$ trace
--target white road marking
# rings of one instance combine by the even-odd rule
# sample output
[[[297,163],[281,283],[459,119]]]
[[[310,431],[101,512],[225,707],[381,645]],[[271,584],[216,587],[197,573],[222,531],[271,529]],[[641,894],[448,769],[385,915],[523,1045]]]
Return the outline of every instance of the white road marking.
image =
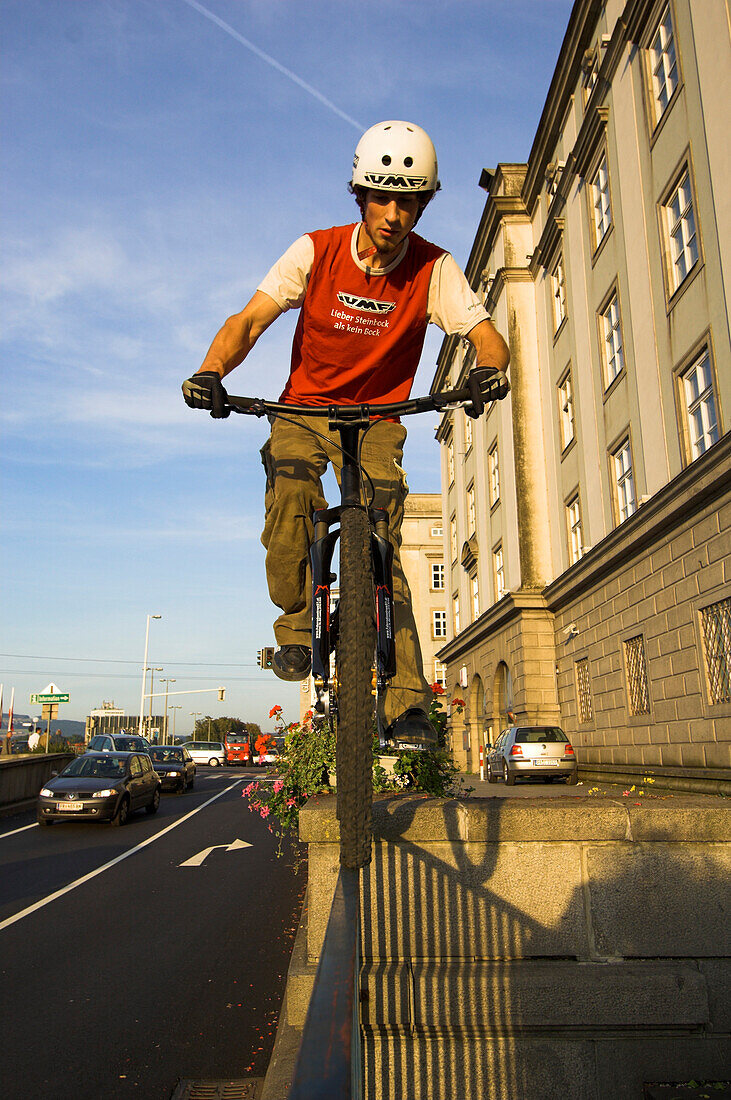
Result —
[[[223,848],[228,851],[244,849],[253,846],[249,843],[236,838],[231,844],[224,844],[211,846],[203,850],[179,865],[181,867],[196,867],[201,866],[210,853],[218,848]]]
[[[29,829],[38,827],[37,822],[21,827],[5,833],[0,834],[0,839],[6,838],[26,830]]]
[[[244,781],[240,779],[215,795],[199,806],[146,840],[69,884],[1,922],[0,931],[42,908],[80,886],[156,841],[177,827]]]

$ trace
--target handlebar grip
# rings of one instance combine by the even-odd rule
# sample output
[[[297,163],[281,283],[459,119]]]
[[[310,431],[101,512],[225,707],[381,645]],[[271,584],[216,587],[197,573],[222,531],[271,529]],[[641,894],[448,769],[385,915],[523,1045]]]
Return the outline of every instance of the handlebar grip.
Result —
[[[485,408],[484,400],[479,378],[476,372],[472,371],[467,378],[467,387],[469,391],[471,402],[470,406],[465,407],[465,411],[470,417],[475,419],[480,417],[483,413]]]

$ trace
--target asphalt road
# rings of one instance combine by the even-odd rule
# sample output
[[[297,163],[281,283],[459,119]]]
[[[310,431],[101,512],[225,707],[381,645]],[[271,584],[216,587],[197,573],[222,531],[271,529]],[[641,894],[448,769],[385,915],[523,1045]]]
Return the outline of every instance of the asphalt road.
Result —
[[[249,771],[199,768],[195,790],[182,796],[164,795],[158,815],[135,814],[124,828],[70,822],[39,829],[32,813],[0,820],[0,1094],[4,1100],[114,1100],[131,1097],[169,1100],[179,1079],[207,1080],[263,1075],[268,1064],[306,882],[306,869],[295,873],[291,851],[278,860],[275,840],[240,795]]]

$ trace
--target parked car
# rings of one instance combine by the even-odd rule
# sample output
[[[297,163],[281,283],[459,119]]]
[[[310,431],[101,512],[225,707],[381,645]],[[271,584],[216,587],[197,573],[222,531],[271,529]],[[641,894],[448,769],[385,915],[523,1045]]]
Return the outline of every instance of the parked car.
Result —
[[[88,751],[96,751],[149,752],[150,743],[144,736],[128,734],[99,734],[91,738],[88,747]]]
[[[159,806],[161,784],[147,753],[121,752],[87,752],[72,761],[40,790],[37,803],[37,818],[39,825],[48,826],[59,820],[85,820],[108,821],[120,827],[125,824],[130,814],[144,807],[149,814],[155,814]]]
[[[186,748],[175,746],[152,746],[149,752],[153,768],[160,779],[163,792],[170,790],[183,794],[187,788],[193,788],[196,774],[196,765]]]
[[[186,749],[196,764],[200,764],[209,765],[213,767],[225,765],[226,759],[224,746],[222,742],[214,741],[186,741],[182,747]]]
[[[497,783],[501,777],[507,785],[514,785],[518,778],[536,778],[549,782],[556,778],[562,778],[572,785],[577,783],[578,772],[575,752],[565,733],[557,726],[512,726],[502,731],[494,745],[487,753],[487,776],[490,783]]]

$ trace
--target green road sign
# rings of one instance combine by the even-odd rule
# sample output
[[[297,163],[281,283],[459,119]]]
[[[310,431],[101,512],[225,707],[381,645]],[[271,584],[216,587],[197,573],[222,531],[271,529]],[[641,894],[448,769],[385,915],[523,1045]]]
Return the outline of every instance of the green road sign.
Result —
[[[51,694],[41,694],[38,693],[30,695],[30,704],[44,704],[65,703],[69,702],[69,693]]]

